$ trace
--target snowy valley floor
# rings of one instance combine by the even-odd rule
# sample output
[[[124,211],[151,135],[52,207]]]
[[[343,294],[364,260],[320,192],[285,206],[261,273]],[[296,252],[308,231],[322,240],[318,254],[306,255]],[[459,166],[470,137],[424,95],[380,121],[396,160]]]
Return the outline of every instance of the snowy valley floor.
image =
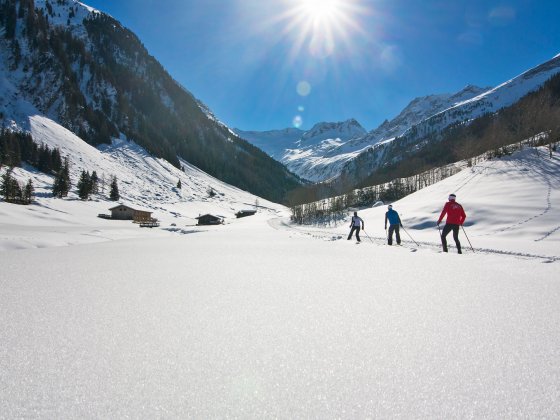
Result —
[[[39,192],[33,206],[0,205],[0,418],[199,418],[344,418],[423,418],[560,418],[560,155],[548,158],[545,150],[527,149],[512,156],[478,164],[394,203],[407,231],[421,246],[414,245],[403,231],[403,247],[385,245],[383,222],[386,206],[358,210],[367,227],[361,245],[347,240],[349,217],[329,225],[291,226],[287,209],[228,186],[191,168],[184,176],[184,191],[174,191],[164,182],[167,165],[150,185],[131,173],[120,172],[133,207],[149,205],[161,222],[159,229],[140,228],[128,221],[105,220],[95,217],[115,204],[101,199],[83,202],[72,196],[64,200],[50,199],[49,180],[35,174]],[[476,252],[472,252],[462,230],[463,255],[457,254],[450,237],[450,253],[441,253],[436,222],[446,197],[453,191],[468,213],[465,226]],[[224,226],[195,227],[195,216],[209,212],[226,217]],[[236,220],[233,213],[260,202],[258,215]],[[210,199],[205,191],[209,184],[220,194]],[[145,191],[156,191],[159,200],[149,201]],[[137,159],[138,164],[156,164],[146,157]],[[108,174],[113,167],[98,167]]]
[[[1,252],[0,297],[0,394],[1,418],[482,418],[559,418],[560,412],[560,296],[557,244],[549,247],[546,258],[488,252],[440,253],[437,246],[388,247],[372,233],[359,245],[340,237],[347,233],[346,224],[319,234],[326,229],[293,229],[271,215],[261,214],[223,226],[181,229],[176,232],[127,228],[114,239],[68,246],[19,249],[13,244]],[[4,224],[2,242],[9,240]]]

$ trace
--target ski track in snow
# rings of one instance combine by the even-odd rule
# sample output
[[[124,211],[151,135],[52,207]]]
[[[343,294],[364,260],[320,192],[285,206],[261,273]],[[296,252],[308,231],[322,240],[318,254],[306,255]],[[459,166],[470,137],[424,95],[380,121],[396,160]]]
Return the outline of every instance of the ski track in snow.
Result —
[[[551,197],[553,189],[553,185],[550,178],[555,176],[557,179],[554,181],[560,182],[557,174],[549,173],[541,168],[534,164],[526,164],[528,170],[532,170],[537,175],[541,175],[539,182],[546,184],[547,191],[544,208],[541,212],[518,222],[512,225],[478,236],[488,236],[493,235],[498,232],[499,233],[517,229],[528,223],[548,214],[552,208],[552,202]],[[486,167],[481,170],[465,181],[458,189],[459,190],[471,182],[483,171],[491,172],[492,168],[490,167]],[[560,225],[541,237],[534,240],[535,242],[542,241],[560,229]],[[507,175],[507,172],[498,169],[497,172]]]
[[[317,239],[329,241],[346,240],[344,235],[324,230],[301,226],[291,223],[285,219],[272,219],[268,222],[273,228],[279,230],[281,229],[301,235],[305,235]],[[487,248],[474,248],[473,246],[474,251],[466,244],[462,242],[463,253],[468,252],[516,257],[526,259],[530,259],[542,261],[546,263],[560,261],[560,256],[538,255],[534,254]],[[441,252],[441,244],[422,241],[416,241],[418,246],[414,245],[412,241],[405,239],[406,233],[402,232],[401,235],[402,242],[400,247],[413,250],[417,249],[428,250],[435,252]],[[370,245],[381,246],[386,245],[386,237],[367,235],[361,230],[362,239],[362,243],[369,243]],[[448,244],[450,252],[454,252],[455,246],[448,240]],[[400,248],[397,244],[392,246],[396,248]],[[550,236],[551,232],[545,236]]]
[[[560,230],[560,225],[554,229],[546,233],[546,234],[539,238],[535,239],[535,242],[539,242],[544,240],[546,239]]]

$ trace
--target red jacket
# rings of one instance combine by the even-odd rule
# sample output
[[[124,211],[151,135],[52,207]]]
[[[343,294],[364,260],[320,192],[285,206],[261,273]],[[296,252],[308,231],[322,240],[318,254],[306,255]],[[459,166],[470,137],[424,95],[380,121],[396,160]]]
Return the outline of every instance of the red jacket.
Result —
[[[458,203],[454,201],[448,201],[445,205],[440,215],[437,223],[439,224],[445,215],[447,214],[446,224],[453,224],[462,225],[466,219],[466,215],[462,206]]]

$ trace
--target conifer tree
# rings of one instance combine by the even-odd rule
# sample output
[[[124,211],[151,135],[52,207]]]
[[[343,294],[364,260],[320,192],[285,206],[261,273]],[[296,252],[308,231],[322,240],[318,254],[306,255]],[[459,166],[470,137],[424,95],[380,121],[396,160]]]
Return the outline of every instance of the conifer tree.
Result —
[[[67,196],[69,191],[71,187],[71,183],[69,171],[69,160],[67,156],[64,161],[64,165],[62,170],[63,180],[63,188],[62,190],[63,196]]]
[[[90,178],[91,186],[91,194],[98,194],[99,190],[99,178],[96,172],[97,171],[93,171]]]
[[[39,155],[37,166],[41,172],[48,173],[53,166],[52,157],[52,153],[46,144],[42,144],[38,150],[38,157]]]
[[[13,186],[14,180],[12,174],[13,168],[9,168],[2,177],[2,180],[0,184],[0,193],[4,198],[8,203],[13,195]]]
[[[52,150],[51,155],[51,163],[52,167],[50,169],[56,173],[57,172],[63,167],[62,161],[59,149],[57,148],[56,148]]]
[[[33,200],[34,188],[33,183],[31,179],[29,179],[25,187],[23,194],[23,200],[25,204],[31,204],[32,200]]]
[[[23,203],[23,196],[21,187],[17,181],[12,175],[13,167],[8,169],[2,177],[2,181],[0,184],[0,194],[3,195],[5,201],[13,203]]]
[[[57,174],[55,178],[53,183],[52,192],[53,196],[58,198],[62,198],[62,182],[63,184],[62,168]]]
[[[118,201],[120,198],[119,189],[118,191],[117,177],[115,176],[114,175],[111,182],[110,191],[110,199],[113,201]]]
[[[82,200],[86,200],[90,198],[92,188],[91,187],[92,183],[91,182],[91,178],[88,171],[83,170],[81,174],[80,178],[77,184],[78,194],[78,195]]]
[[[69,162],[68,157],[66,157],[62,169],[58,172],[53,185],[53,196],[60,198],[67,196],[70,189],[71,185],[69,174]]]
[[[182,188],[182,184],[180,179],[179,179],[177,184],[177,188],[180,189]]]
[[[20,205],[23,201],[23,193],[21,187],[18,182],[14,179],[12,181],[12,196],[9,201],[16,203],[20,203]]]

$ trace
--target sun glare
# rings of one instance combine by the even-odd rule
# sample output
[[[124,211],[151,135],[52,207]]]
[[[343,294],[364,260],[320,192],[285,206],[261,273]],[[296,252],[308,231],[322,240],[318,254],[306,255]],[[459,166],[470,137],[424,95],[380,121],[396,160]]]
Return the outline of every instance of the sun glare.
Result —
[[[361,0],[289,0],[292,5],[282,19],[286,22],[285,33],[295,34],[295,42],[292,55],[297,56],[303,49],[317,58],[324,58],[332,55],[339,48],[344,47],[348,48],[352,45],[351,36],[356,32],[363,32],[358,21],[360,14],[364,12],[364,8],[358,5]]]
[[[309,18],[317,23],[323,23],[326,21],[337,18],[337,15],[341,13],[341,2],[337,0],[302,0],[302,5],[301,3],[302,10]]]

